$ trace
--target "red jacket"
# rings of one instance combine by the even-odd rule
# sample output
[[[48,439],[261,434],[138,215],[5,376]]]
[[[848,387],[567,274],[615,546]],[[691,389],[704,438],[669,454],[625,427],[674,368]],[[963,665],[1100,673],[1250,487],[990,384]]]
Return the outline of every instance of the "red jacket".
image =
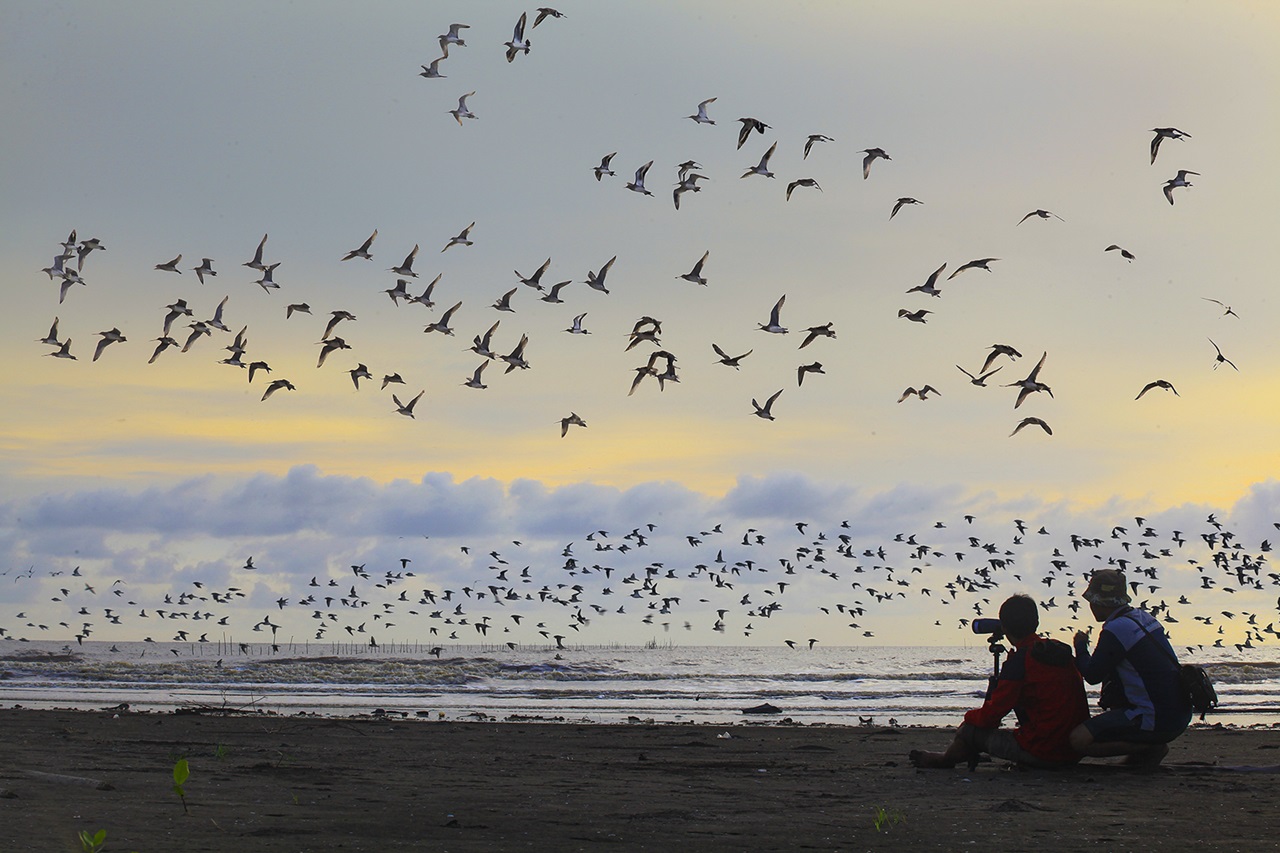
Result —
[[[1002,667],[997,681],[983,705],[966,713],[964,721],[979,728],[996,728],[1009,711],[1014,711],[1019,722],[1014,734],[1022,749],[1039,759],[1058,762],[1078,761],[1080,757],[1069,746],[1069,733],[1088,717],[1088,705],[1082,678],[1077,669],[1069,645],[1031,634],[1017,642]]]

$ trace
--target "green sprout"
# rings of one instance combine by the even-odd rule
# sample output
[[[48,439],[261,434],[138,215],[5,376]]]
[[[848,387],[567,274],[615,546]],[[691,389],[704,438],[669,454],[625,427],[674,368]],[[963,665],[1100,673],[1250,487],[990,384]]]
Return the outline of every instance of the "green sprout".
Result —
[[[82,848],[83,853],[99,853],[105,845],[106,835],[106,829],[101,829],[92,835],[87,831],[81,830],[78,835]]]
[[[182,758],[177,761],[173,769],[173,777],[174,781],[173,790],[181,799],[184,811],[184,814],[189,814],[185,798],[184,782],[188,779],[190,773],[187,758]]]
[[[215,759],[220,761],[227,757],[229,750],[224,744],[216,744],[213,754]]]
[[[877,808],[873,821],[875,828],[879,833],[887,830],[892,826],[897,824],[906,822],[906,817],[900,810],[887,810],[882,806]]]

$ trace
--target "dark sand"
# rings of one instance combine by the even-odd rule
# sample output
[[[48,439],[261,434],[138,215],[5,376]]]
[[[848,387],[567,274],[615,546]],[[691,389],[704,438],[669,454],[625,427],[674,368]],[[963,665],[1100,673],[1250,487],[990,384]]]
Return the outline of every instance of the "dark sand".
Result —
[[[0,851],[79,851],[78,831],[107,829],[106,851],[265,851],[568,851],[973,850],[977,851],[1274,850],[1280,847],[1280,730],[1195,728],[1174,743],[1165,765],[1147,773],[1124,770],[1098,760],[1065,772],[1017,771],[999,762],[948,771],[916,771],[905,758],[911,748],[941,748],[950,736],[941,730],[798,726],[744,722],[732,728],[682,725],[611,726],[537,723],[146,714],[0,710]],[[172,765],[182,756],[188,759],[187,814],[172,787]],[[878,831],[874,819],[881,808],[903,819]]]

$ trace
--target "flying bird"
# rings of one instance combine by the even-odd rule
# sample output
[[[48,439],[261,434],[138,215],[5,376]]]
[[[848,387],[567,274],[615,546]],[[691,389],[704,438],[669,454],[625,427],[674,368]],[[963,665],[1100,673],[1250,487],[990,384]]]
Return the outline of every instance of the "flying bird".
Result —
[[[686,117],[700,124],[709,124],[714,125],[715,121],[709,118],[706,111],[707,106],[718,99],[714,97],[705,100],[699,103],[695,114]]]
[[[747,117],[737,119],[742,125],[739,132],[737,147],[739,149],[744,145],[752,131],[757,132],[763,135],[764,131],[771,127],[755,118]]]
[[[1025,427],[1031,425],[1038,426],[1042,428],[1047,435],[1052,435],[1052,430],[1048,424],[1042,419],[1035,417],[1026,417],[1020,421],[1010,434],[1010,438],[1015,435]]]
[[[566,436],[570,425],[574,425],[586,428],[588,424],[579,416],[571,411],[570,415],[560,420],[562,438]]]
[[[1025,378],[1014,383],[1010,383],[1004,387],[1019,387],[1019,392],[1013,408],[1018,408],[1029,394],[1045,390],[1052,397],[1052,391],[1049,386],[1038,381],[1038,374],[1043,367],[1048,354],[1045,352],[1034,368]]]
[[[1020,225],[1033,216],[1039,217],[1041,219],[1046,220],[1051,217],[1064,221],[1060,216],[1044,209],[1038,209],[1030,212],[1023,217],[1017,224]]]
[[[859,153],[864,153],[867,155],[863,160],[863,168],[864,180],[868,178],[870,169],[873,162],[877,159],[891,160],[892,159],[882,148],[868,148]]]
[[[460,29],[470,28],[470,25],[459,23],[455,23],[450,25],[448,32],[439,36],[438,39],[442,48],[447,52],[449,44],[455,44],[461,47],[465,47],[467,43],[460,37]]]
[[[629,182],[625,185],[627,189],[636,192],[649,196],[654,195],[644,187],[645,176],[653,163],[652,159],[636,170],[633,182]]]
[[[547,18],[550,17],[558,19],[567,16],[553,8],[547,7],[538,7],[536,10],[538,13],[533,24],[534,29]]]
[[[1187,170],[1179,170],[1176,176],[1165,183],[1163,187],[1163,192],[1170,205],[1174,205],[1174,199],[1172,193],[1175,188],[1193,186],[1190,182],[1186,180],[1186,176],[1191,175],[1199,176],[1200,173]]]
[[[406,257],[401,265],[388,269],[392,272],[405,277],[418,277],[418,274],[412,270],[413,263],[419,250],[419,245],[417,243]]]
[[[420,392],[406,404],[401,402],[393,392],[392,399],[397,408],[396,412],[407,417],[414,418],[414,408],[419,400],[425,392],[425,389]]]
[[[702,275],[702,269],[709,256],[709,251],[708,249],[690,271],[676,277],[700,285],[707,285],[707,280]]]
[[[1111,251],[1118,251],[1123,258],[1132,263],[1135,257],[1134,254],[1127,250],[1117,244],[1110,244],[1104,251],[1110,252]]]
[[[466,103],[467,99],[475,94],[475,90],[460,97],[457,108],[446,112],[452,114],[460,127],[463,123],[462,118],[473,119],[478,118],[468,107]]]
[[[712,343],[712,348],[719,358],[718,363],[732,367],[739,370],[741,360],[750,355],[754,350],[749,350],[744,354],[737,356],[730,356],[720,347],[716,344]]]
[[[825,337],[835,339],[836,335],[833,328],[834,322],[829,322],[820,326],[810,327],[806,329],[806,336],[797,349],[803,349],[819,337]]]
[[[599,165],[593,169],[597,181],[601,180],[602,176],[607,175],[612,176],[616,174],[610,169],[610,162],[617,152],[613,152],[603,157]]]
[[[261,271],[265,271],[267,267],[262,263],[263,254],[268,235],[265,233],[256,250],[254,257],[248,262],[241,265]]]
[[[767,324],[759,324],[759,329],[768,332],[778,334],[785,334],[789,331],[780,325],[780,311],[785,301],[786,297],[785,294],[775,303],[770,313],[770,318]]]
[[[753,398],[751,402],[754,409],[753,414],[763,419],[772,420],[776,420],[771,410],[773,404],[781,394],[784,389],[780,389],[768,398],[763,407]]]
[[[804,377],[807,373],[826,374],[820,362],[814,362],[810,364],[798,366],[797,371],[797,375],[798,387],[802,386]]]
[[[1003,367],[1001,366],[989,371],[979,371],[979,375],[976,376],[958,365],[956,367],[969,378],[971,384],[981,387],[985,387],[985,380]]]
[[[505,55],[508,63],[512,62],[517,54],[522,52],[527,55],[532,43],[524,37],[527,14],[523,12],[515,25],[512,39],[504,43],[507,49]]]
[[[989,263],[1001,260],[997,258],[983,258],[970,261],[955,270],[948,278],[948,280],[952,279],[961,273],[969,269],[979,268],[990,272]]]
[[[917,205],[923,203],[913,197],[899,197],[896,201],[891,211],[889,219],[891,220],[904,205]]]
[[[474,221],[465,228],[457,235],[449,239],[446,245],[441,251],[443,252],[455,245],[460,245],[469,246],[473,245],[473,241],[469,239],[469,233],[476,224]]]
[[[1183,132],[1175,128],[1170,127],[1168,128],[1153,128],[1152,131],[1156,134],[1150,144],[1150,164],[1154,164],[1162,140],[1166,138],[1175,139],[1179,139],[1190,138],[1190,135]]]
[[[1231,361],[1224,356],[1221,350],[1216,343],[1209,339],[1209,341],[1214,347],[1216,352],[1214,368],[1216,370],[1221,364],[1226,363],[1238,371],[1238,367]]]
[[[927,323],[927,315],[934,312],[927,309],[920,309],[913,312],[906,309],[899,309],[897,316],[918,323]]]
[[[1172,384],[1166,380],[1158,379],[1146,384],[1134,399],[1136,400],[1140,399],[1149,391],[1153,389],[1158,388],[1170,391],[1176,396],[1180,396]]]
[[[802,159],[807,159],[812,148],[815,143],[822,143],[836,141],[832,138],[822,134],[812,134],[807,137],[804,147]]]
[[[789,201],[792,193],[797,187],[807,187],[814,188],[821,191],[821,187],[814,178],[801,178],[789,183],[786,192],[786,200]]]
[[[176,266],[181,262],[182,255],[180,254],[173,259],[167,262],[155,265],[154,270],[167,271],[181,274],[181,270]]]
[[[744,178],[753,174],[759,175],[771,178],[775,177],[773,173],[768,170],[768,162],[775,150],[777,145],[776,140],[765,153],[762,157],[757,165],[749,168],[739,177]]]
[[[204,285],[204,277],[207,275],[212,277],[216,277],[217,273],[212,267],[213,260],[209,258],[202,258],[201,265],[192,269],[196,274],[200,284]]]
[[[1234,316],[1239,320],[1239,315],[1229,306],[1219,300],[1206,297],[1202,297],[1205,301],[1209,301],[1219,305],[1225,310],[1221,316]]]
[[[371,260],[372,256],[369,251],[378,234],[378,230],[376,228],[373,232],[359,248],[350,251],[340,260],[345,261],[358,257],[367,260]]]
[[[592,288],[605,293],[609,293],[605,286],[605,280],[608,272],[615,261],[617,256],[615,255],[607,262],[601,268],[598,272],[589,271],[587,274],[587,279],[585,283]]]

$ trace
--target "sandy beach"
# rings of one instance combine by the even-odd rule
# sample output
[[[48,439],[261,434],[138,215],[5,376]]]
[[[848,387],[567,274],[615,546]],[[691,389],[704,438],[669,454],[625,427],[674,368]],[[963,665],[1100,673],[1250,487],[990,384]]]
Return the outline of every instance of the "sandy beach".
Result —
[[[1276,849],[1275,812],[1280,799],[1280,729],[1195,728],[1175,743],[1164,767],[1138,773],[1096,761],[1063,773],[1019,771],[997,762],[945,772],[914,770],[905,758],[911,748],[943,746],[948,734],[938,729],[802,726],[744,721],[733,728],[679,725],[611,726],[519,721],[473,722],[388,718],[338,719],[248,715],[94,713],[0,709],[0,851],[78,850],[78,831],[107,830],[105,851],[316,851],[673,850],[684,846],[697,850],[1027,850]],[[173,764],[187,757],[186,812],[173,787]]]

